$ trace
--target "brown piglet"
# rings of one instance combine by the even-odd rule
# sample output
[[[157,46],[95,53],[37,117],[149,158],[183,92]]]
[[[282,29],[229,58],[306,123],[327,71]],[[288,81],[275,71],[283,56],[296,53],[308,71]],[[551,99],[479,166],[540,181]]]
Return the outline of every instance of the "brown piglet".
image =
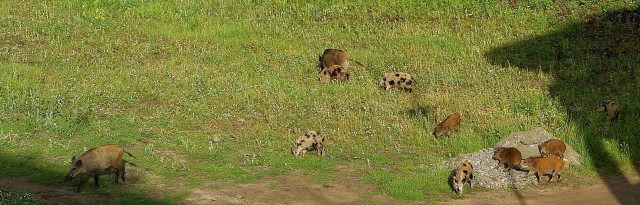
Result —
[[[340,65],[345,71],[345,73],[348,69],[350,64],[350,61],[354,61],[357,64],[363,66],[363,64],[350,58],[348,54],[341,50],[337,49],[326,49],[323,53],[319,58],[319,64],[318,66],[320,70],[331,67],[331,66],[336,65]]]
[[[552,156],[556,156],[563,160],[564,156],[564,152],[566,151],[566,145],[561,140],[557,139],[551,139],[546,141],[539,145],[539,150],[542,156],[547,157]]]
[[[599,110],[598,111],[602,112],[606,112],[606,113],[610,120],[610,125],[613,125],[616,120],[618,119],[619,113],[618,108],[618,104],[614,101],[603,101],[601,106]]]
[[[540,176],[547,174],[551,175],[547,183],[548,185],[552,179],[556,176],[556,181],[561,181],[562,170],[564,166],[563,160],[555,157],[531,157],[526,159],[520,164],[523,169],[529,170],[527,177],[535,174],[538,184],[540,183]]]
[[[512,147],[508,148],[501,147],[494,150],[494,154],[492,158],[492,159],[497,160],[498,160],[500,166],[508,168],[504,171],[509,171],[513,169],[515,167],[519,168],[519,166],[522,160],[522,155],[520,151],[515,148]]]
[[[441,122],[437,124],[432,134],[437,138],[438,137],[444,134],[448,136],[450,132],[455,131],[459,131],[461,122],[460,115],[457,113],[453,113],[448,116]]]

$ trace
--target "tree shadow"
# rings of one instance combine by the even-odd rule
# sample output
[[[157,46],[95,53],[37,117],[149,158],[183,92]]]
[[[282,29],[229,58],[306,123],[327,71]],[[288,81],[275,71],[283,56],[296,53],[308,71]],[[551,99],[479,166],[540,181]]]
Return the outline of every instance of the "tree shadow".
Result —
[[[592,163],[599,175],[622,204],[633,203],[630,193],[619,193],[614,190],[628,189],[633,190],[640,189],[640,185],[635,185],[628,180],[624,183],[615,183],[605,176],[612,175],[618,176],[624,173],[619,163],[621,158],[628,157],[636,174],[640,174],[640,149],[636,147],[640,142],[640,138],[635,134],[640,132],[640,126],[636,125],[640,118],[638,112],[640,108],[638,102],[640,59],[640,8],[631,10],[625,9],[588,17],[586,21],[573,23],[556,32],[530,38],[495,48],[484,54],[490,63],[506,67],[515,67],[532,72],[544,72],[552,75],[555,82],[548,88],[551,96],[565,108],[570,122],[576,126],[578,139],[582,140],[585,146],[583,152],[590,153],[584,158]],[[614,100],[620,105],[620,119],[611,126],[605,114],[596,112],[604,100]]]
[[[516,184],[516,180],[514,175],[512,171],[510,174],[509,172],[509,178],[510,184],[509,188],[513,194],[514,195],[515,195],[518,200],[519,204],[524,205],[526,205],[527,204],[525,200],[523,195],[521,193]]]
[[[113,175],[104,175],[100,177],[101,186],[98,188],[93,187],[93,180],[88,181],[79,194],[72,190],[77,186],[77,179],[69,183],[64,184],[63,180],[67,172],[53,169],[50,165],[34,163],[36,156],[26,155],[16,155],[4,153],[0,153],[0,177],[0,190],[11,192],[23,192],[30,193],[39,201],[45,204],[156,204],[170,204],[171,202],[166,200],[153,198],[148,196],[143,192],[137,191],[132,187],[131,180],[127,180],[127,183],[122,183],[118,185],[110,185],[113,181]]]

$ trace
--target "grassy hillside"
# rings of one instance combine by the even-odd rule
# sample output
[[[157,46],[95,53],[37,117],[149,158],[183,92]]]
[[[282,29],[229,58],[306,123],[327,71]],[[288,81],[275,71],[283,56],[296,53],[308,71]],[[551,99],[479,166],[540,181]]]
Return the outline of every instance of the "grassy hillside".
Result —
[[[198,2],[128,1],[97,0],[93,1],[4,1],[0,6],[0,162],[0,177],[23,176],[42,184],[60,184],[67,170],[70,158],[98,145],[113,143],[122,145],[136,155],[134,171],[143,172],[146,177],[138,180],[139,186],[109,186],[101,191],[125,195],[124,202],[159,203],[143,194],[160,183],[183,192],[169,194],[162,202],[171,203],[189,194],[189,190],[210,180],[225,179],[238,183],[247,183],[269,175],[282,175],[294,170],[305,170],[319,183],[331,182],[337,166],[351,166],[361,174],[364,181],[378,185],[381,193],[400,199],[432,200],[453,195],[445,181],[451,168],[441,166],[442,159],[488,147],[507,134],[540,126],[574,146],[586,159],[584,165],[568,172],[587,174],[609,174],[598,162],[616,163],[610,171],[640,169],[640,149],[631,145],[640,143],[637,136],[638,102],[638,57],[637,18],[623,12],[617,21],[607,21],[607,14],[638,8],[639,4],[626,1],[520,1],[511,5],[508,1],[408,1],[380,3],[362,1],[345,3],[288,1],[261,2],[241,1]],[[322,85],[317,84],[317,58],[327,48],[341,48],[366,66],[351,66],[351,82]],[[327,156],[294,159],[289,152],[290,141],[309,130],[320,130],[326,137]],[[382,73],[402,70],[414,75],[419,85],[413,94],[384,91],[376,87]],[[436,122],[452,112],[459,112],[463,117],[463,130],[449,138],[435,138],[430,134]],[[611,128],[604,114],[595,112],[601,100],[618,100],[621,105],[621,120]],[[610,33],[599,35],[583,28],[590,22],[602,23],[598,31],[630,29],[626,34]],[[612,58],[599,52],[617,53]]]

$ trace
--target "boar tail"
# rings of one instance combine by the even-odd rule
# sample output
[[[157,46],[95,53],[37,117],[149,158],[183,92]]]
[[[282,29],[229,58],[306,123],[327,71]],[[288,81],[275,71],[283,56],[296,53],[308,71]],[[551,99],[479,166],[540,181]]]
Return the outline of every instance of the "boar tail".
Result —
[[[132,165],[132,166],[137,167],[137,165],[133,163],[127,161],[123,159],[123,161],[124,163]]]
[[[361,66],[366,67],[365,65],[360,62],[350,58],[349,60],[352,61]]]
[[[122,150],[131,157],[135,158],[136,157],[129,152],[125,150]]]

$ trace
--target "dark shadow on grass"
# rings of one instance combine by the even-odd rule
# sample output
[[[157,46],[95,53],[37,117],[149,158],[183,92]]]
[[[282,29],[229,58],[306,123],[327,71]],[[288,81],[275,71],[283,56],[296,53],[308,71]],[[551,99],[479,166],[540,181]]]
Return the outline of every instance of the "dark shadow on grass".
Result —
[[[406,112],[411,116],[416,117],[423,117],[428,119],[429,117],[429,113],[430,107],[422,105],[420,105],[412,109],[410,109]]]
[[[599,175],[609,187],[620,203],[625,204],[634,203],[632,196],[614,191],[621,189],[640,190],[640,185],[634,185],[630,182],[614,184],[607,175],[622,175],[623,171],[617,161],[618,156],[628,157],[636,174],[640,174],[640,150],[637,146],[640,142],[640,125],[638,127],[640,106],[638,93],[640,89],[639,81],[640,65],[640,8],[629,10],[619,10],[595,16],[587,17],[585,21],[573,23],[558,31],[541,36],[537,36],[493,49],[485,53],[486,58],[494,64],[506,67],[515,67],[532,72],[544,72],[554,76],[554,83],[548,88],[552,98],[561,104],[568,114],[570,123],[575,124],[578,129],[578,137],[582,139],[586,147],[585,160],[589,160]],[[620,106],[620,120],[610,127],[606,114],[595,112],[603,100],[615,100]]]
[[[431,132],[433,128],[432,126],[434,126],[438,123],[431,120],[436,120],[435,116],[432,115],[433,109],[432,107],[424,105],[421,105],[419,101],[417,100],[416,96],[413,96],[414,100],[414,105],[416,106],[411,109],[406,110],[405,113],[409,116],[418,119],[422,119],[423,122],[421,122],[422,127],[425,131],[427,133],[431,133]]]
[[[152,204],[156,205],[161,204],[170,204],[170,201],[155,199],[145,195],[145,193],[140,191],[126,191],[131,189],[130,179],[125,183],[121,183],[118,185],[112,185],[114,175],[102,175],[100,178],[101,187],[95,189],[92,178],[84,187],[79,194],[72,190],[77,186],[77,179],[65,184],[63,182],[66,172],[51,169],[49,165],[35,163],[37,156],[21,155],[17,156],[12,154],[0,153],[0,190],[12,192],[22,192],[31,193],[37,198],[46,204]],[[128,173],[132,173],[132,169],[128,169]]]

